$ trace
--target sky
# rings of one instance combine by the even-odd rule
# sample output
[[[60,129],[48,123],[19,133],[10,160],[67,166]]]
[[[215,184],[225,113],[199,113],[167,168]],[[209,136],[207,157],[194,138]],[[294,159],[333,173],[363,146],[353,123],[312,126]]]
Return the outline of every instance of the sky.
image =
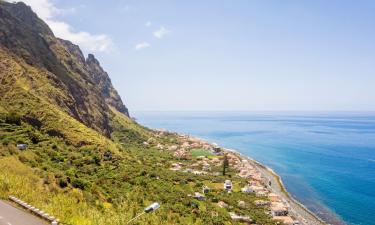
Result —
[[[238,0],[234,1],[200,0],[181,1],[163,0],[108,0],[104,1],[82,0],[25,0],[41,18],[49,24],[56,36],[69,40],[80,45],[85,54],[94,53],[110,76],[115,87],[130,111],[311,111],[375,111],[375,1],[357,0]]]

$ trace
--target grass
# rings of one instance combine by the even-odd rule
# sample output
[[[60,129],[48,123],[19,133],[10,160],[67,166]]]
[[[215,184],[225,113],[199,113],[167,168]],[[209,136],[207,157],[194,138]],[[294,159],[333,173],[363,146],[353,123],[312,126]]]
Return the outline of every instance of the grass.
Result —
[[[215,155],[211,152],[205,149],[197,148],[199,149],[192,149],[190,152],[193,157],[197,157],[202,156],[206,157],[210,156],[214,156]]]

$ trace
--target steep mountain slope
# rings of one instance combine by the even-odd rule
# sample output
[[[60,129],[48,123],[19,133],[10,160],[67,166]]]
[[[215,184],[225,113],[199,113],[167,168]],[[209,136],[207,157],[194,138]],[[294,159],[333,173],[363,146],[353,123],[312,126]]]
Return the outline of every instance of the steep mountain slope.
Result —
[[[176,134],[155,131],[141,126],[129,118],[128,110],[112,85],[109,77],[91,53],[86,59],[77,45],[55,37],[47,25],[24,3],[9,3],[0,0],[0,198],[5,198],[9,195],[14,195],[61,219],[65,224],[83,225],[124,224],[152,201],[159,201],[163,206],[155,213],[139,219],[139,224],[241,224],[230,220],[228,210],[248,215],[259,224],[275,224],[265,212],[265,207],[256,207],[253,200],[260,199],[254,195],[247,195],[239,192],[229,196],[218,189],[207,195],[207,201],[199,201],[187,195],[201,191],[203,184],[213,183],[220,186],[225,179],[232,179],[238,186],[246,184],[246,180],[236,177],[234,171],[228,171],[226,176],[200,175],[173,171],[169,168],[176,162],[188,165],[198,163],[198,159],[194,158],[176,156],[174,151],[187,144]],[[219,199],[232,205],[230,209],[224,209],[217,206]],[[20,143],[29,145],[26,150],[21,150],[16,147]],[[246,201],[247,207],[239,207],[236,203],[240,200]],[[221,167],[215,167],[213,172],[221,171]],[[217,157],[216,161],[220,162],[221,157]]]
[[[103,70],[92,54],[86,61],[79,47],[67,41],[54,37],[53,33],[43,21],[39,19],[31,9],[23,3],[12,4],[12,3],[1,2],[0,13],[0,42],[2,49],[2,54],[15,59],[17,65],[20,65],[21,74],[20,78],[24,79],[31,85],[30,89],[39,91],[36,95],[59,107],[77,120],[109,137],[112,129],[109,125],[109,104],[128,117],[128,110],[123,104],[120,97],[114,89],[107,74]],[[36,73],[43,73],[51,77],[45,80],[49,85],[58,90],[61,95],[56,95],[56,90],[50,91],[44,89],[43,86],[47,84],[38,81]],[[8,78],[2,75],[3,80]],[[12,69],[9,65],[3,65]]]

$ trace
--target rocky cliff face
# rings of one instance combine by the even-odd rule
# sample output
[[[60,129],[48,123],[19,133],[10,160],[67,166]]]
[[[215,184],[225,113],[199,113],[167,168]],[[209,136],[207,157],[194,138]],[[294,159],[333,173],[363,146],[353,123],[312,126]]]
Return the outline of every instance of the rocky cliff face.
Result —
[[[0,48],[6,57],[14,59],[21,65],[24,71],[20,77],[6,77],[6,73],[0,70],[0,79],[4,80],[6,79],[17,82],[17,79],[28,80],[34,94],[50,103],[59,107],[77,120],[109,137],[112,130],[110,126],[110,106],[129,117],[128,111],[117,92],[113,87],[109,77],[91,53],[86,60],[78,46],[68,41],[56,38],[48,26],[32,11],[30,7],[21,2],[19,3],[11,3],[0,1]],[[44,88],[46,82],[52,86],[54,91]],[[3,90],[0,94],[6,96],[5,90],[12,90],[8,88]],[[39,74],[46,74],[41,78]],[[10,65],[4,65],[4,67],[10,67]],[[37,76],[35,71],[39,71]]]
[[[91,54],[89,54],[87,59],[86,60],[87,67],[91,78],[94,82],[94,83],[98,85],[100,92],[108,105],[112,106],[118,110],[120,112],[121,112],[129,117],[128,109],[125,106],[122,102],[121,98],[117,92],[114,88],[108,75],[102,68],[100,65],[99,61]]]

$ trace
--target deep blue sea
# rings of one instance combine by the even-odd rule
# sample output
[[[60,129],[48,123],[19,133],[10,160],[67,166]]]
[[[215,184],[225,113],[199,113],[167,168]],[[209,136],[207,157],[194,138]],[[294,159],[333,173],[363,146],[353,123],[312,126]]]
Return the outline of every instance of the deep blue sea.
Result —
[[[152,128],[162,128],[203,138],[216,143],[227,148],[234,149],[270,167],[281,176],[288,191],[297,199],[314,212],[332,224],[341,224],[340,220],[350,224],[375,225],[375,113],[273,113],[225,112],[138,112],[134,115],[140,123]]]

